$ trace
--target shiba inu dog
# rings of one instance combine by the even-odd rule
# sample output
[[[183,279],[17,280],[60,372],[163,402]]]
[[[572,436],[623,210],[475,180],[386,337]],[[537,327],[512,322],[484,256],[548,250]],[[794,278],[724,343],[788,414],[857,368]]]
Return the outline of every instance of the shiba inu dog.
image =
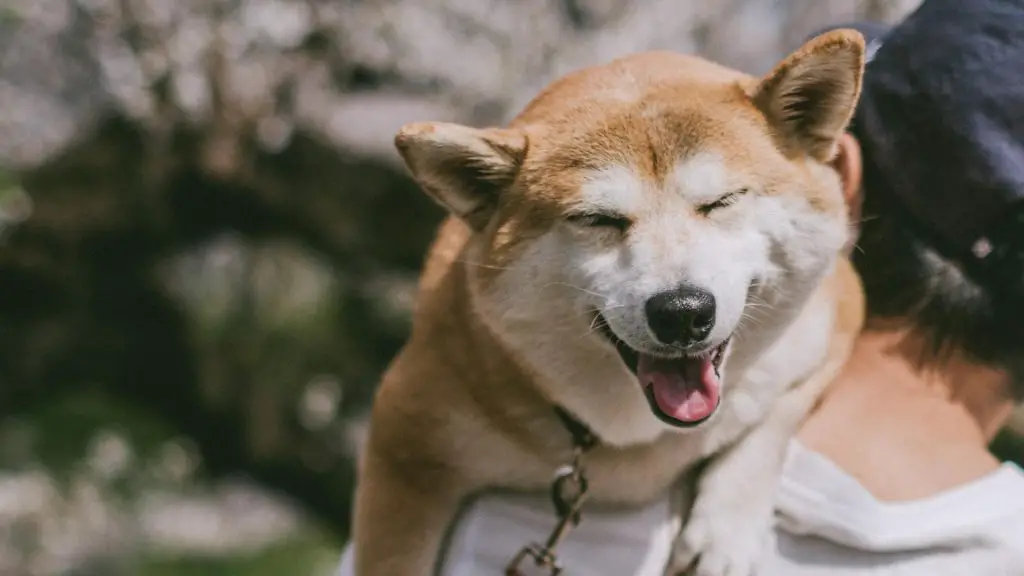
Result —
[[[864,62],[863,38],[845,29],[817,37],[783,60],[764,78],[755,78],[699,58],[664,52],[642,53],[570,74],[545,89],[507,127],[482,129],[446,123],[416,123],[402,128],[395,145],[421,188],[449,210],[423,270],[411,337],[382,380],[372,414],[368,444],[361,460],[354,518],[356,576],[424,576],[433,573],[447,529],[467,496],[491,488],[544,492],[554,471],[573,454],[572,422],[586,429],[598,442],[584,457],[592,500],[639,506],[665,493],[705,460],[668,574],[694,567],[699,575],[746,576],[771,534],[772,497],[788,440],[844,361],[860,328],[863,304],[859,282],[842,253],[852,229],[839,175],[830,164],[858,99]]]

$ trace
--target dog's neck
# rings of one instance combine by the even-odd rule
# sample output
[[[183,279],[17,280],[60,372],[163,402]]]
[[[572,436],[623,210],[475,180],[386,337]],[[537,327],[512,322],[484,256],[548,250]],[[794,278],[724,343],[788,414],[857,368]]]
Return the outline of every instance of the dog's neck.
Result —
[[[507,429],[511,436],[521,437],[521,430],[540,418],[548,424],[546,437],[537,437],[538,448],[553,445],[565,448],[572,442],[572,431],[556,416],[557,403],[546,397],[541,389],[536,386],[536,376],[475,312],[468,267],[464,261],[454,261],[440,283],[420,304],[426,308],[420,311],[423,336],[444,333],[444,341],[433,341],[429,349],[446,356],[445,363],[452,379],[472,380],[460,388],[467,392],[476,406],[498,427]]]
[[[473,292],[470,287],[470,273],[465,262],[459,261],[453,265],[439,287],[434,291],[429,305],[435,310],[423,315],[425,321],[432,324],[447,324],[441,331],[425,329],[426,333],[440,332],[446,335],[446,341],[440,344],[439,349],[451,351],[451,357],[473,364],[471,377],[482,386],[500,385],[516,389],[527,387],[530,377],[522,364],[475,312]]]

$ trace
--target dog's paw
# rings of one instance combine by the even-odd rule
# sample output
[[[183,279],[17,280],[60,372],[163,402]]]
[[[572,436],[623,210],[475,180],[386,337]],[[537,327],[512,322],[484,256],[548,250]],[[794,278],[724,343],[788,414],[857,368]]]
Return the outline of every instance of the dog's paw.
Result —
[[[688,522],[680,536],[674,553],[671,574],[678,576],[754,576],[756,568],[761,564],[767,553],[774,545],[774,534],[770,525],[740,520],[735,524],[721,515],[714,517],[694,517]]]

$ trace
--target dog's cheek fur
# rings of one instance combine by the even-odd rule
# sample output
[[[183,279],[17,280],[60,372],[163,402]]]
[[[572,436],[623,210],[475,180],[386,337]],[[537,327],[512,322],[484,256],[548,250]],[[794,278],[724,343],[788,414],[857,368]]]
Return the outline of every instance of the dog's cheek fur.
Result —
[[[474,240],[469,256],[474,265],[470,265],[471,283],[483,317],[503,336],[520,334],[532,341],[537,333],[551,334],[553,338],[569,337],[582,343],[591,327],[591,312],[605,304],[601,294],[574,274],[581,264],[598,255],[606,253],[617,243],[613,233],[573,228],[565,221],[565,212],[578,201],[582,178],[580,171],[565,170],[555,174],[545,171],[535,171],[528,165],[517,184],[504,195],[501,208],[492,225]]]
[[[585,294],[570,289],[564,274],[566,263],[566,254],[558,249],[557,234],[554,230],[539,233],[528,242],[519,242],[514,246],[504,246],[501,258],[489,258],[486,264],[482,265],[476,275],[480,280],[476,297],[486,318],[493,320],[504,332],[522,330],[526,332],[535,332],[550,323],[554,326],[565,326],[574,314],[576,306],[574,300]]]
[[[652,441],[664,431],[664,425],[653,416],[643,394],[614,350],[596,334],[591,311],[600,306],[610,307],[596,286],[588,286],[586,277],[575,273],[589,262],[614,257],[615,250],[593,238],[582,238],[562,225],[552,228],[520,249],[515,260],[495,274],[487,286],[476,293],[474,303],[479,315],[535,376],[537,385],[552,402],[574,407],[577,415],[594,426],[596,432],[610,445],[634,445]],[[588,398],[588,403],[580,404],[578,398]]]
[[[848,226],[838,181],[822,171],[820,178],[789,183],[789,191],[759,199],[758,211],[774,217],[760,219],[763,232],[768,241],[771,264],[769,276],[757,280],[754,292],[761,301],[772,306],[785,306],[800,299],[810,286],[815,286],[830,269],[829,265],[841,251],[848,237]]]

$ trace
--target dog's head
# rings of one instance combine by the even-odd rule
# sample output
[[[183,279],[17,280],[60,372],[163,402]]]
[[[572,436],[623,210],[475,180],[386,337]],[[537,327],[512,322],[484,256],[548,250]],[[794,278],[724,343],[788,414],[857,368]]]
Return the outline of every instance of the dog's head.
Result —
[[[406,125],[395,138],[397,147],[420,186],[474,230],[465,254],[475,308],[501,339],[538,375],[549,396],[576,412],[610,442],[626,442],[659,433],[666,426],[690,428],[710,418],[719,404],[724,360],[745,356],[732,349],[768,341],[749,334],[782,331],[833,264],[848,237],[847,213],[838,176],[829,164],[858,99],[863,67],[863,39],[854,31],[833,31],[808,42],[760,80],[700,59],[669,53],[644,53],[571,74],[548,87],[507,128],[477,129],[443,122]]]

